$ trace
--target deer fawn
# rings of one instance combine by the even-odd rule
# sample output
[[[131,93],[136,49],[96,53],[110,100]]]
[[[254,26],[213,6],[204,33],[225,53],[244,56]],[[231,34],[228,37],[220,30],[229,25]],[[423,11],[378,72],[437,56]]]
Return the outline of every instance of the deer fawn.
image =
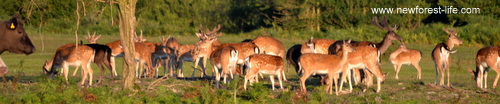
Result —
[[[89,78],[89,85],[92,85],[93,75],[93,70],[90,66],[90,63],[93,61],[94,57],[94,51],[91,47],[84,45],[78,45],[78,47],[74,44],[67,44],[57,49],[55,54],[53,58],[49,61],[46,61],[43,67],[44,72],[52,79],[55,74],[57,74],[56,68],[62,68],[66,81],[67,84],[68,82],[68,78],[69,66],[75,66],[77,67],[82,66],[83,72],[82,78],[81,85],[84,85],[87,79],[88,76]],[[50,69],[50,71],[47,70]]]
[[[244,86],[244,90],[248,89],[247,88],[246,86],[249,80],[251,84],[255,78],[256,80],[257,75],[260,74],[269,74],[270,76],[271,83],[273,91],[275,88],[274,80],[274,76],[275,74],[278,78],[280,85],[280,87],[283,91],[282,77],[281,75],[285,76],[284,75],[284,62],[282,58],[283,57],[273,55],[261,54],[254,54],[245,59],[245,64],[247,67],[247,73],[245,76]],[[285,79],[284,76],[283,79]]]
[[[476,56],[476,71],[472,71],[471,69],[467,70],[475,75],[475,79],[479,88],[487,88],[487,77],[488,71],[489,69],[493,69],[497,74],[494,81],[493,86],[493,88],[496,88],[497,83],[499,78],[500,78],[500,68],[500,55],[499,57],[500,51],[500,47],[496,46],[488,46],[490,47],[486,47],[479,50]]]
[[[327,74],[329,78],[329,80],[327,81],[332,81],[332,79],[343,71],[343,68],[346,63],[348,59],[348,54],[349,52],[353,52],[354,50],[350,44],[350,41],[346,42],[348,43],[343,44],[343,51],[342,49],[343,54],[338,56],[337,55],[319,54],[303,54],[299,59],[299,66],[302,71],[303,69],[303,74],[300,80],[301,85],[301,89],[303,92],[307,92],[306,85],[305,87],[305,82],[308,78],[309,76],[319,74]],[[327,83],[331,86],[333,84],[330,82]]]
[[[441,73],[440,83],[439,84],[440,86],[444,85],[445,70],[447,74],[447,86],[450,87],[449,79],[450,53],[454,53],[457,51],[452,51],[453,48],[456,44],[457,46],[463,43],[457,36],[457,31],[453,29],[449,29],[443,28],[444,31],[449,34],[448,39],[446,42],[447,43],[438,43],[432,52],[432,58],[436,66],[436,77],[435,84],[437,85],[438,83],[439,73]]]
[[[417,50],[412,49],[408,49],[404,43],[402,41],[398,49],[391,53],[389,57],[390,62],[392,63],[394,67],[396,72],[395,79],[398,79],[398,75],[402,65],[405,64],[410,64],[414,66],[417,70],[418,71],[418,75],[417,78],[420,79],[421,79],[421,69],[419,65],[419,63],[421,59],[421,52]]]

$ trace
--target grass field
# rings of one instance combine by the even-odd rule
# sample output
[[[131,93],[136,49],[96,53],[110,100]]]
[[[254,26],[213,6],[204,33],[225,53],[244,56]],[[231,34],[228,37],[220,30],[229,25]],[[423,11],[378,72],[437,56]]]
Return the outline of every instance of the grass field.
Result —
[[[250,87],[248,91],[243,91],[242,77],[237,77],[222,89],[216,89],[214,81],[206,79],[178,79],[174,78],[160,79],[138,79],[135,86],[142,89],[138,92],[128,92],[121,89],[122,82],[120,77],[112,81],[109,77],[110,71],[106,71],[106,78],[103,83],[94,85],[89,88],[82,87],[77,84],[81,80],[80,73],[76,76],[71,76],[69,84],[64,83],[62,75],[54,80],[47,79],[42,70],[42,65],[53,56],[55,49],[65,44],[74,43],[74,35],[62,35],[58,34],[52,35],[30,34],[30,37],[37,48],[37,52],[28,56],[8,53],[0,55],[9,66],[8,83],[0,83],[0,102],[7,103],[135,103],[250,103],[496,103],[500,98],[498,89],[491,89],[496,72],[490,71],[488,82],[488,90],[483,90],[476,87],[473,75],[467,72],[468,67],[475,70],[475,56],[480,47],[466,47],[460,46],[456,47],[457,53],[453,54],[450,68],[452,89],[433,85],[435,78],[435,68],[430,55],[435,43],[431,45],[423,44],[407,44],[408,48],[420,50],[423,57],[420,63],[422,70],[422,80],[416,80],[417,71],[411,66],[406,65],[402,67],[398,81],[394,79],[394,70],[388,59],[388,54],[393,51],[395,46],[392,46],[382,58],[381,64],[383,72],[391,73],[386,77],[386,82],[382,84],[382,89],[380,93],[375,93],[376,86],[370,88],[365,93],[360,90],[365,86],[355,86],[353,93],[340,95],[330,95],[322,90],[326,87],[319,85],[319,78],[310,78],[307,83],[308,93],[304,94],[299,91],[298,75],[291,69],[286,73],[289,81],[283,83],[287,91],[271,91],[270,82],[267,77],[262,82]],[[222,43],[237,42],[246,39],[252,39],[256,36],[244,36],[226,35],[219,38]],[[184,44],[192,44],[199,39],[193,34],[192,36],[173,36]],[[287,49],[295,44],[300,44],[306,41],[301,39],[291,39],[277,38],[282,41]],[[120,37],[105,35],[97,42],[103,44],[117,40]],[[184,64],[185,76],[191,76],[193,63]],[[100,70],[93,64],[94,80],[100,76]],[[122,59],[118,57],[117,70],[121,77],[121,71]],[[148,41],[157,42],[159,37],[148,37]],[[71,67],[70,74],[75,69]],[[194,75],[199,77],[198,72]],[[84,36],[80,36],[81,41]]]

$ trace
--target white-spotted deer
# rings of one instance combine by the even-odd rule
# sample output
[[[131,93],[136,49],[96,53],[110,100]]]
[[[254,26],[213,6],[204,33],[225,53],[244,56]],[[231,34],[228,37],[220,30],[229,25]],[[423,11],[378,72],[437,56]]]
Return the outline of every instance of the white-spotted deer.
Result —
[[[217,84],[219,83],[221,76],[224,76],[224,81],[222,82],[226,83],[228,73],[229,75],[230,73],[230,77],[233,78],[236,71],[236,65],[238,58],[238,51],[234,48],[230,46],[215,50],[211,53],[210,61],[214,69],[215,73],[221,73],[215,75]]]
[[[468,71],[474,74],[477,85],[480,88],[487,88],[487,81],[488,71],[491,69],[493,69],[497,74],[494,81],[493,86],[493,88],[496,88],[497,83],[499,78],[500,78],[500,68],[500,47],[498,46],[488,46],[490,47],[486,47],[479,50],[476,56],[476,71],[472,71],[470,68]]]
[[[275,88],[274,79],[274,75],[276,75],[280,84],[280,87],[283,91],[283,87],[282,80],[287,78],[280,76],[283,75],[284,77],[284,62],[282,58],[283,57],[273,55],[261,54],[254,54],[245,59],[245,64],[247,67],[247,73],[245,76],[244,86],[244,90],[248,89],[247,88],[246,86],[249,80],[251,84],[255,78],[256,80],[257,75],[260,74],[268,74],[270,78],[273,91]]]
[[[111,55],[112,51],[108,46],[100,44],[97,44],[97,40],[101,37],[101,35],[95,36],[95,31],[93,35],[90,35],[90,33],[87,34],[89,35],[85,36],[86,41],[87,39],[88,44],[83,44],[90,47],[93,49],[94,49],[94,55],[93,63],[97,63],[96,64],[101,70],[101,74],[99,78],[99,83],[101,82],[104,75],[105,70],[104,66],[105,66],[109,69],[111,73],[111,77],[115,77],[114,76],[112,72],[112,68],[110,60]],[[79,67],[76,67],[74,73],[71,75],[75,76],[77,71],[78,71]]]
[[[408,49],[404,43],[402,41],[398,49],[391,53],[389,57],[390,62],[392,63],[394,67],[396,72],[395,77],[395,79],[399,79],[398,76],[400,70],[403,64],[410,64],[414,66],[417,70],[418,71],[417,78],[420,79],[421,79],[421,67],[420,69],[419,63],[421,59],[421,52],[417,50],[412,49]]]
[[[350,45],[350,41],[349,41],[342,45],[342,53],[344,53],[340,55],[316,54],[312,53],[308,54],[304,54],[300,57],[299,62],[299,67],[303,70],[303,74],[300,80],[301,89],[303,92],[307,92],[306,86],[305,85],[305,81],[310,77],[308,76],[319,74],[328,75],[329,78],[327,83],[329,84],[330,90],[330,94],[332,93],[331,90],[331,86],[334,84],[331,81],[335,80],[335,86],[337,91],[336,94],[338,94],[337,85],[337,81],[336,80],[341,72],[346,73],[347,69],[344,69],[348,67],[347,66],[348,56],[350,52],[354,52],[356,50]],[[341,81],[343,80],[342,78]]]
[[[453,29],[449,29],[443,28],[444,31],[449,34],[448,39],[446,42],[447,43],[438,43],[432,52],[432,58],[436,66],[436,77],[435,84],[438,85],[439,73],[441,73],[441,77],[439,83],[440,86],[444,85],[445,73],[446,71],[447,75],[447,86],[450,87],[449,79],[450,55],[451,53],[455,53],[457,51],[452,51],[456,44],[457,46],[463,43],[457,36],[457,31]]]
[[[44,72],[52,79],[55,74],[57,74],[56,68],[62,68],[64,75],[66,79],[66,83],[68,83],[68,78],[69,66],[74,66],[78,67],[81,66],[83,70],[82,80],[80,84],[84,85],[87,79],[88,76],[89,78],[89,85],[92,85],[93,75],[93,70],[90,66],[90,63],[93,61],[94,57],[94,51],[91,47],[84,45],[80,45],[76,46],[75,44],[69,44],[62,46],[56,50],[56,52],[52,59],[50,61],[46,61],[43,67]]]

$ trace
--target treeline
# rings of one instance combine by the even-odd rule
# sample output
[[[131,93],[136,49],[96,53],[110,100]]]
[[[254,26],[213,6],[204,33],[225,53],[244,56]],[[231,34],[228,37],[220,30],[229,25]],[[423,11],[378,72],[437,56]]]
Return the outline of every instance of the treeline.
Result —
[[[145,35],[193,35],[202,23],[204,28],[213,28],[217,23],[222,25],[221,31],[225,33],[236,34],[244,33],[257,34],[262,31],[271,32],[272,35],[289,36],[298,36],[295,34],[305,34],[297,37],[306,37],[313,36],[325,38],[346,38],[346,36],[338,36],[336,35],[363,34],[360,36],[348,37],[369,40],[374,33],[369,33],[374,31],[378,34],[383,33],[371,25],[371,19],[375,16],[387,16],[390,24],[397,24],[401,31],[399,34],[413,36],[407,40],[423,43],[431,43],[441,40],[431,39],[424,39],[441,33],[440,27],[455,27],[461,30],[459,34],[465,34],[467,44],[499,44],[491,38],[500,39],[498,26],[500,15],[500,2],[495,0],[401,0],[285,0],[138,0],[136,13],[138,30],[143,30]],[[14,14],[20,14],[25,18],[27,26],[40,32],[55,33],[74,33],[78,19],[77,11],[80,15],[80,25],[79,32],[94,31],[103,34],[117,35],[118,9],[115,0],[78,0],[74,1],[60,0],[4,0],[0,7],[0,17],[5,20]],[[412,8],[417,6],[422,7],[437,7],[452,6],[458,8],[480,8],[480,14],[373,14],[371,8]]]

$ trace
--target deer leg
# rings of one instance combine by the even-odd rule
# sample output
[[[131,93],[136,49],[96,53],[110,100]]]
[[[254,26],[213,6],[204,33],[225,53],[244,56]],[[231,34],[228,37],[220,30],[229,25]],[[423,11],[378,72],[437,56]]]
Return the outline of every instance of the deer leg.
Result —
[[[420,67],[418,62],[414,62],[412,65],[416,68],[418,73],[417,78],[420,79],[421,79],[421,67]]]
[[[74,73],[73,72],[72,76],[76,76],[77,70],[78,72],[79,67],[76,67]]]
[[[436,65],[436,73],[435,84],[437,87],[439,80],[439,76],[441,65],[439,63],[435,62],[436,63],[435,67]]]
[[[112,69],[111,67],[112,71],[112,75],[113,73],[116,77],[117,76],[116,69],[115,61],[115,57],[110,57],[110,62]]]
[[[62,71],[65,77],[66,83],[66,84],[70,84],[68,82],[68,73],[69,69],[68,71],[69,67],[69,66],[65,64],[64,66],[63,64]],[[78,67],[78,66],[77,65],[77,67]]]
[[[284,81],[288,81],[285,74],[285,73],[284,69],[281,73],[282,73],[283,79]]]
[[[497,85],[497,83],[500,77],[500,74],[498,74],[500,70],[500,69],[496,68],[492,68],[497,72],[497,74],[494,81],[493,85],[493,89],[495,89]],[[486,83],[485,86],[487,86]]]
[[[217,68],[216,65],[213,65],[213,69],[214,69],[216,74],[215,75],[216,79],[215,77],[216,83],[216,87],[219,88],[220,80],[220,74],[217,73],[219,73]]]
[[[204,57],[203,58],[203,66],[201,66],[202,72],[200,75],[201,75],[201,77],[207,76],[206,75],[206,65],[208,58]]]
[[[3,77],[2,75],[3,82],[6,83],[7,82],[6,79],[5,74]]]
[[[86,70],[88,70],[87,73],[88,71],[89,79],[89,86],[93,85],[92,84],[93,78],[93,70],[90,65],[90,63],[88,63],[87,66]]]
[[[402,65],[400,64],[396,66],[396,72],[395,79],[399,79],[398,76]]]
[[[272,89],[275,90],[275,84],[274,79],[274,75],[270,74],[272,75],[269,76],[272,84]]]
[[[311,73],[309,72],[304,72],[301,78],[300,79],[301,89],[303,92],[307,92],[306,85],[305,87],[305,82]]]
[[[82,66],[82,73],[83,71],[82,77],[82,81],[81,79],[80,85],[84,86],[87,78],[89,76],[87,76],[89,72],[88,71],[85,64],[82,64],[81,68]]]
[[[278,80],[279,81],[281,90],[284,90],[282,82],[284,80],[281,78],[285,78],[283,77],[285,76],[282,77],[281,74],[282,73],[284,72],[280,72],[283,70],[279,71],[277,74]],[[274,79],[273,78],[273,80],[274,80]]]
[[[488,77],[488,71],[487,70],[484,70],[484,73],[483,76],[484,76],[483,82],[484,81],[484,88],[487,88],[487,77]],[[496,81],[494,82],[494,84],[493,84],[494,86],[497,84],[495,83]],[[497,77],[499,77],[497,76]],[[497,74],[498,75],[498,74]],[[496,80],[496,79],[495,79]]]
[[[484,72],[484,67],[481,65],[476,66],[479,68],[478,73],[477,71],[478,76],[477,74],[478,79],[477,77],[477,82],[476,82],[478,87],[480,88],[484,88],[483,83],[483,79],[487,79],[483,76]]]
[[[100,76],[97,84],[100,84],[102,81],[103,75],[104,77],[104,72],[105,70],[103,65],[101,64],[103,63],[97,63],[97,65],[101,70],[101,75]]]

